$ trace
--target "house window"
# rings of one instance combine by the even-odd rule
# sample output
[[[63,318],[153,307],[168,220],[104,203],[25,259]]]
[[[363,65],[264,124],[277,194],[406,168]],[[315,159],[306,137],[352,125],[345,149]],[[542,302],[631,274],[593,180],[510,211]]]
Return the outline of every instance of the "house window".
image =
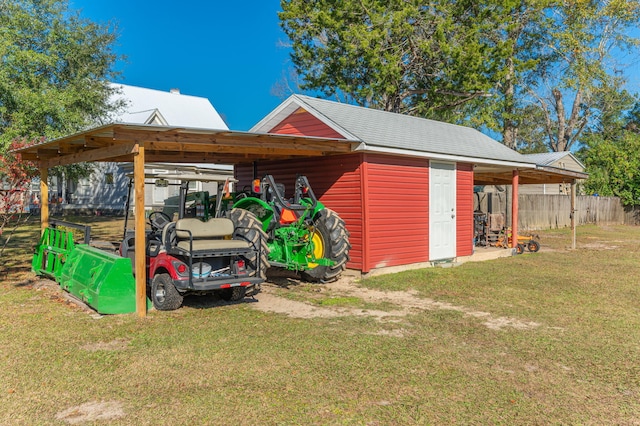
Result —
[[[114,183],[114,178],[113,173],[106,173],[105,176],[105,183],[109,185],[113,185]]]
[[[73,194],[77,192],[78,184],[79,183],[75,180],[70,180],[68,181],[67,182],[67,191],[69,194]]]
[[[570,194],[570,184],[561,183],[560,185],[559,183],[559,193],[563,195],[567,195]]]
[[[69,180],[66,182],[65,191],[65,197],[64,197],[67,203],[73,203],[77,202],[77,180]]]

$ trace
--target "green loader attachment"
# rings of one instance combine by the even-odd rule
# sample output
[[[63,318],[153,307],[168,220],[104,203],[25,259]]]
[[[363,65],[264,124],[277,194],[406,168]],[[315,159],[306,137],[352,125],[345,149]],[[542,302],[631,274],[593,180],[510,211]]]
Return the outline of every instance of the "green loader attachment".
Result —
[[[90,227],[63,221],[51,220],[49,227],[45,228],[39,243],[36,247],[34,256],[32,262],[32,269],[35,274],[41,276],[45,276],[58,281],[65,263],[69,255],[75,248],[76,244],[74,238],[74,233],[73,229],[77,229],[83,232],[84,236],[84,244],[88,244],[90,237]]]
[[[59,280],[61,287],[96,310],[99,314],[112,314],[131,313],[136,311],[135,296],[135,282],[130,259],[95,248],[81,243],[70,253],[62,269]]]
[[[130,259],[90,246],[90,227],[63,221],[52,220],[50,226],[45,228],[32,260],[32,271],[39,276],[45,276],[58,282],[61,287],[102,314],[132,313],[136,311],[135,300],[135,282]],[[75,238],[79,230],[83,239],[78,243]]]

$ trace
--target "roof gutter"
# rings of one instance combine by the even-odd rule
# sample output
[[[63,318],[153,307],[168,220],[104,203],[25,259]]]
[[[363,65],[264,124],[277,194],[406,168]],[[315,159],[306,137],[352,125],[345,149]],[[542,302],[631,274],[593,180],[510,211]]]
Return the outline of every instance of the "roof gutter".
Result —
[[[587,173],[581,172],[564,169],[551,166],[547,166],[537,165],[535,169],[551,173],[555,173],[560,174],[578,179],[587,179],[590,175]]]
[[[456,155],[425,152],[412,151],[394,148],[369,146],[362,142],[354,151],[364,151],[368,152],[416,157],[453,162],[460,162],[483,165],[500,166],[511,167],[525,169],[536,169],[536,164],[532,163],[480,158],[478,157],[471,157]]]

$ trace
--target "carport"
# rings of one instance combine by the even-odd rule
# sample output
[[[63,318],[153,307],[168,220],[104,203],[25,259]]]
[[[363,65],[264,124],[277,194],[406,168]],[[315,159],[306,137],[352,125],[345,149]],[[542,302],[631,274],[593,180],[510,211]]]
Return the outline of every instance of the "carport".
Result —
[[[512,223],[513,240],[515,245],[517,240],[518,230],[518,184],[530,184],[569,183],[571,186],[571,212],[570,212],[572,235],[572,248],[576,249],[576,223],[575,219],[576,193],[577,181],[587,179],[589,174],[554,167],[535,165],[535,167],[523,169],[514,169],[483,167],[476,167],[474,170],[474,185],[512,185],[511,201],[513,224]]]
[[[48,168],[83,162],[132,162],[134,166],[135,250],[139,253],[145,253],[144,176],[144,164],[148,162],[234,164],[265,159],[278,159],[282,160],[339,154],[351,152],[353,142],[338,139],[252,133],[222,130],[183,128],[125,124],[109,124],[55,140],[41,143],[17,150],[22,156],[22,160],[35,161],[39,167],[41,199],[48,200]],[[146,317],[146,279],[145,256],[137,256],[134,267],[136,287],[136,310],[139,317]],[[41,209],[41,226],[43,230],[49,226],[49,204],[43,201]]]
[[[349,139],[219,130],[131,124],[109,124],[55,140],[37,144],[17,150],[23,159],[36,162],[40,172],[41,200],[48,200],[48,168],[83,162],[132,162],[134,167],[135,249],[137,253],[145,253],[145,220],[144,209],[144,167],[146,162],[233,164],[250,163],[262,160],[290,160],[353,153],[361,141]],[[513,186],[512,203],[514,245],[517,241],[518,184],[539,183],[572,183],[572,211],[575,205],[576,181],[587,178],[586,174],[532,164],[528,167],[517,169],[507,166],[487,166],[477,165],[473,171],[475,185],[507,184]],[[136,310],[139,317],[146,317],[146,272],[144,256],[135,256]],[[41,211],[41,225],[43,230],[49,226],[49,211],[47,203],[43,201]],[[575,222],[572,218],[572,225],[575,245]]]

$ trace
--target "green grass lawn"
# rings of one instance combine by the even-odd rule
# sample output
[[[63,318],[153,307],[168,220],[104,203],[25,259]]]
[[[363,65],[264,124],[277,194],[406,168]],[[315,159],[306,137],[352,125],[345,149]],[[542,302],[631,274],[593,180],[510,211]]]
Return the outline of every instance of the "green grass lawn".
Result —
[[[414,296],[465,308],[416,310],[390,321],[356,316],[302,319],[255,310],[252,302],[218,307],[194,302],[172,312],[151,311],[143,320],[134,315],[96,316],[67,303],[54,289],[42,288],[28,270],[39,226],[20,228],[3,260],[0,298],[0,424],[66,424],[55,416],[68,409],[66,421],[81,418],[83,404],[91,402],[118,404],[120,414],[94,424],[176,425],[181,424],[351,424],[374,425],[425,424],[639,424],[640,408],[640,227],[578,227],[578,250],[569,250],[571,236],[567,229],[541,232],[541,252],[465,265],[454,268],[432,268],[370,278],[358,284],[370,290],[412,291]],[[306,284],[276,291],[287,298],[330,309],[338,306],[391,310],[395,307],[359,300],[357,294],[320,296]],[[491,329],[473,311],[535,323],[536,327]],[[94,217],[93,230],[105,239],[117,240],[122,222]],[[401,334],[380,334],[381,329],[403,329]]]

